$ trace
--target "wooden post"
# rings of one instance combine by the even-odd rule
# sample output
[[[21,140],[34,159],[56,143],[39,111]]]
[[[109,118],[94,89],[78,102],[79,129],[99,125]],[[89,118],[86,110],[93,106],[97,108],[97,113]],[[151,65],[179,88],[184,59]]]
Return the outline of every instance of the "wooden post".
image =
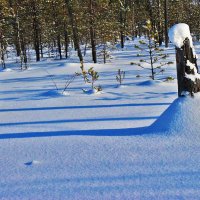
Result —
[[[184,50],[180,48],[176,48],[176,58],[177,74],[178,90],[178,95],[179,97],[182,96],[182,92],[184,91],[184,85],[183,81],[184,83],[185,71],[185,67],[184,54]]]
[[[192,49],[190,45],[190,41],[187,37],[184,41],[184,45],[180,48],[176,48],[176,59],[177,71],[178,91],[178,95],[179,97],[184,96],[183,92],[189,92],[192,97],[194,93],[200,92],[200,80],[198,76],[198,70],[196,56],[194,55],[193,48]],[[192,64],[195,67],[191,67]]]

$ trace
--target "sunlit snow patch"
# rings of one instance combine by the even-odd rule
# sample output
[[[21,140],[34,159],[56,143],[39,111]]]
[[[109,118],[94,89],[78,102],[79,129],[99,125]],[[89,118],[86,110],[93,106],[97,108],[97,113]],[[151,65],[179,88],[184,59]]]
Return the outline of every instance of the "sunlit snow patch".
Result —
[[[49,90],[49,91],[42,93],[41,96],[49,97],[53,97],[56,98],[54,97],[68,96],[70,95],[70,93],[66,91],[62,92],[64,91],[53,90]]]
[[[66,91],[64,91],[60,93],[64,96],[70,96],[70,93]]]
[[[116,88],[127,88],[127,85],[117,85]]]
[[[156,80],[146,80],[148,81],[144,81],[137,84],[139,86],[152,86],[157,85],[163,83],[162,81]]]
[[[13,70],[9,68],[4,69],[0,70],[0,71],[5,72],[12,72]]]

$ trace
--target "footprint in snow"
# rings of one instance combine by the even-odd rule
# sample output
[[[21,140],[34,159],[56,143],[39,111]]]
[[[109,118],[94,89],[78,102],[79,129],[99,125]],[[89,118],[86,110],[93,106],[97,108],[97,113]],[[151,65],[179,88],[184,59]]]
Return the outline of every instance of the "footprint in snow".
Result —
[[[40,161],[34,160],[29,162],[23,163],[27,166],[36,165],[42,163]]]

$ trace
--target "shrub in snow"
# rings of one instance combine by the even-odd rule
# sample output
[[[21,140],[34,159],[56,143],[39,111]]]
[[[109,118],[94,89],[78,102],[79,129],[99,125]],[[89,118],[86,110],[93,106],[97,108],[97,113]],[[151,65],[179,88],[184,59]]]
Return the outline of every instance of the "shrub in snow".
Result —
[[[175,78],[171,76],[167,76],[165,79],[166,82],[173,81],[174,79]]]
[[[94,68],[92,67],[90,68],[86,71],[84,68],[83,63],[80,68],[81,68],[81,74],[78,75],[82,75],[83,79],[84,79],[85,83],[87,83],[91,84],[91,91],[95,92],[93,93],[97,92],[102,91],[102,90],[101,86],[94,86],[94,83],[98,80],[99,76],[98,72],[94,70]],[[86,91],[84,90],[83,90],[84,92]]]
[[[118,81],[121,86],[122,84],[122,83],[125,77],[125,71],[123,71],[120,69],[118,69],[118,72],[116,77],[117,83]]]
[[[140,75],[136,75],[136,78],[140,78],[142,76]]]
[[[97,79],[98,81],[99,76],[98,72],[93,69],[93,67],[92,67],[88,70],[88,74],[90,78],[90,80],[88,80],[88,83],[91,83],[91,88],[94,89],[94,83]]]
[[[164,50],[158,47],[157,44],[156,37],[157,39],[157,32],[154,32],[152,28],[151,22],[149,20],[146,22],[146,26],[144,26],[144,27],[147,32],[147,42],[143,40],[139,41],[139,45],[135,45],[135,49],[136,48],[142,52],[143,52],[144,55],[145,51],[148,55],[148,58],[150,59],[141,59],[140,62],[134,63],[130,63],[133,64],[140,66],[138,67],[146,68],[150,69],[151,71],[151,76],[150,76],[154,81],[156,73],[157,74],[165,72],[161,68],[166,65],[173,64],[173,62],[168,62],[164,61],[168,56],[168,55],[163,53]],[[137,54],[137,56],[140,55],[140,56],[143,54]]]
[[[111,54],[110,56],[110,51],[107,50],[108,47],[107,44],[104,44],[103,47],[103,49],[99,52],[97,56],[99,57],[103,57],[104,65],[106,63],[107,59],[112,59]]]

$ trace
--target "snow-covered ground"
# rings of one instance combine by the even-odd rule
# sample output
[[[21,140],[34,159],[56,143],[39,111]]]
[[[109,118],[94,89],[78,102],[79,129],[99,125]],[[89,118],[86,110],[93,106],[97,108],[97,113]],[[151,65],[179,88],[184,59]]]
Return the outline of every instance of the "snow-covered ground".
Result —
[[[80,72],[80,67],[76,60],[54,60],[48,59],[38,63],[32,62],[28,71],[19,71],[12,62],[8,65],[12,70],[0,71],[0,154],[0,199],[73,199],[82,200],[97,199],[115,200],[140,199],[150,200],[159,199],[163,200],[168,199],[200,199],[200,164],[199,160],[200,154],[200,128],[198,116],[198,108],[200,108],[200,97],[177,99],[177,86],[176,81],[164,81],[167,76],[177,77],[175,64],[165,67],[165,73],[156,76],[156,81],[149,80],[150,71],[129,64],[140,59],[137,50],[133,48],[133,43],[128,41],[123,51],[119,49],[112,50],[112,59],[106,64],[99,64],[85,63],[86,68],[93,67],[100,75],[99,80],[94,84],[102,86],[103,90],[102,94],[86,94],[82,90],[91,87],[86,85],[81,77],[77,77],[69,87],[65,96],[61,94],[67,79],[76,72]],[[123,83],[123,87],[119,87],[116,78],[118,68],[126,71],[126,77]],[[174,47],[170,46],[166,51],[170,56],[167,60],[174,61]],[[59,92],[55,88],[54,81],[57,85]],[[91,60],[87,56],[86,61]]]

